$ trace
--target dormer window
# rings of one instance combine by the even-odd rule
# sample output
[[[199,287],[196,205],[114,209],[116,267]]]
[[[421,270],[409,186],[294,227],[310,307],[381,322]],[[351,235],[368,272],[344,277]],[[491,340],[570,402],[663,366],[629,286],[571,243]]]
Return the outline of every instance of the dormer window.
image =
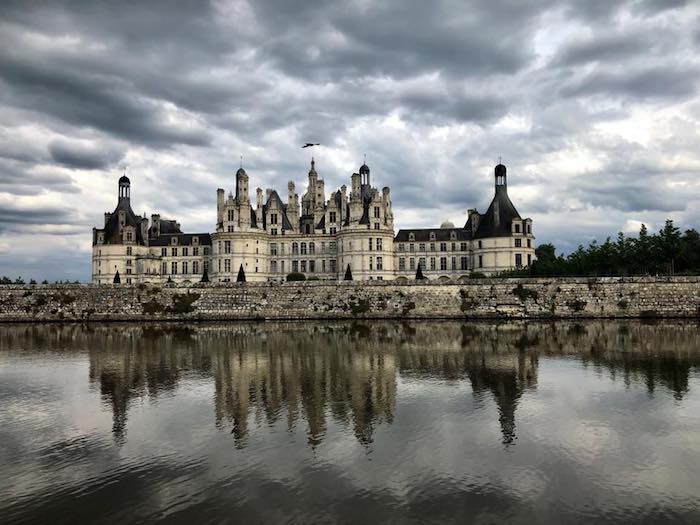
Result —
[[[194,245],[198,245],[199,243],[199,238],[196,236],[195,235],[192,239],[192,244]]]
[[[454,231],[450,233],[450,239],[452,240],[456,240],[456,231],[455,233]]]
[[[410,233],[409,236],[409,241],[415,241],[415,235],[414,233]]]
[[[434,241],[436,237],[434,232],[430,232],[429,237],[431,241]]]
[[[520,224],[516,224],[514,225],[515,229],[515,233],[520,233]]]
[[[172,237],[171,240],[171,245],[176,245],[178,244],[178,240],[177,237]]]

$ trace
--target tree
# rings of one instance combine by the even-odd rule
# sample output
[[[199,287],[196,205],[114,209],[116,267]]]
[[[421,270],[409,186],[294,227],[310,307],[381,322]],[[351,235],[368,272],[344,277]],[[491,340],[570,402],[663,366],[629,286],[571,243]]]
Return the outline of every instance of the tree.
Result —
[[[348,264],[346,270],[344,278],[344,280],[348,281],[352,281],[353,280],[350,264]]]
[[[115,284],[120,284],[121,282],[120,276],[118,270],[117,270],[114,277],[113,282]]]
[[[422,272],[421,266],[420,262],[417,267],[415,279],[417,280],[421,280],[425,279],[425,278]]]
[[[203,271],[203,273],[200,282],[205,283],[209,283],[208,271],[206,267],[205,267]]]
[[[241,263],[237,277],[237,282],[246,282],[246,278],[245,273],[243,267],[243,266]]]

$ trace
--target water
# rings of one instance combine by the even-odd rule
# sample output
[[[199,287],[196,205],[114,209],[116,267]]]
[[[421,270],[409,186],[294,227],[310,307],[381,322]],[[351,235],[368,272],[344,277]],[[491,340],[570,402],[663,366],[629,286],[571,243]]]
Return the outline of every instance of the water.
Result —
[[[163,325],[0,325],[0,522],[84,523],[169,522],[301,523],[590,522],[700,522],[700,325],[686,322],[628,322],[568,323],[420,323]]]

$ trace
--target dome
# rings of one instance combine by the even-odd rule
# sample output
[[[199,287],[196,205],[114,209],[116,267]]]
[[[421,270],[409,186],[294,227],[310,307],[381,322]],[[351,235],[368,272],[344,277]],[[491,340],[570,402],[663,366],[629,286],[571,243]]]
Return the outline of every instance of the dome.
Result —
[[[455,226],[452,222],[448,220],[449,221],[444,221],[440,226],[441,229],[450,229],[455,228]]]
[[[370,171],[369,167],[365,164],[364,164],[360,167],[359,172],[361,174],[369,174],[370,172]]]
[[[130,184],[130,179],[125,175],[123,175],[119,180],[119,184],[121,185],[126,184]]]
[[[243,175],[247,175],[244,169],[242,167],[236,172],[236,176]]]
[[[495,166],[495,175],[497,176],[506,174],[506,166],[500,163],[499,164]]]

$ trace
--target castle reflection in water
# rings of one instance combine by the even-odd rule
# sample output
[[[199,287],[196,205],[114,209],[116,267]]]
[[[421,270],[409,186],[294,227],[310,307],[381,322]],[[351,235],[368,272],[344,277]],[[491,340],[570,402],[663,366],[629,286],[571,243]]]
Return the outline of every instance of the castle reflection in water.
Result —
[[[330,420],[352,427],[356,438],[363,444],[371,443],[376,426],[392,423],[395,413],[398,375],[415,380],[467,381],[471,386],[471,394],[478,402],[489,396],[496,402],[503,443],[511,446],[517,437],[517,407],[522,395],[537,388],[539,357],[578,359],[583,364],[620,381],[644,383],[651,396],[660,387],[670,390],[678,400],[687,392],[690,368],[700,363],[700,339],[696,325],[680,323],[602,322],[572,323],[409,323],[244,324],[175,326],[161,325],[87,327],[74,325],[55,327],[19,325],[2,333],[3,344],[11,347],[13,337],[34,341],[34,347],[84,349],[89,353],[89,378],[113,412],[113,432],[116,442],[125,441],[130,403],[147,397],[160,396],[179,387],[185,377],[214,380],[213,421],[218,427],[230,430],[237,446],[245,447],[250,425],[285,421],[288,429],[305,424],[310,447],[321,443]]]

